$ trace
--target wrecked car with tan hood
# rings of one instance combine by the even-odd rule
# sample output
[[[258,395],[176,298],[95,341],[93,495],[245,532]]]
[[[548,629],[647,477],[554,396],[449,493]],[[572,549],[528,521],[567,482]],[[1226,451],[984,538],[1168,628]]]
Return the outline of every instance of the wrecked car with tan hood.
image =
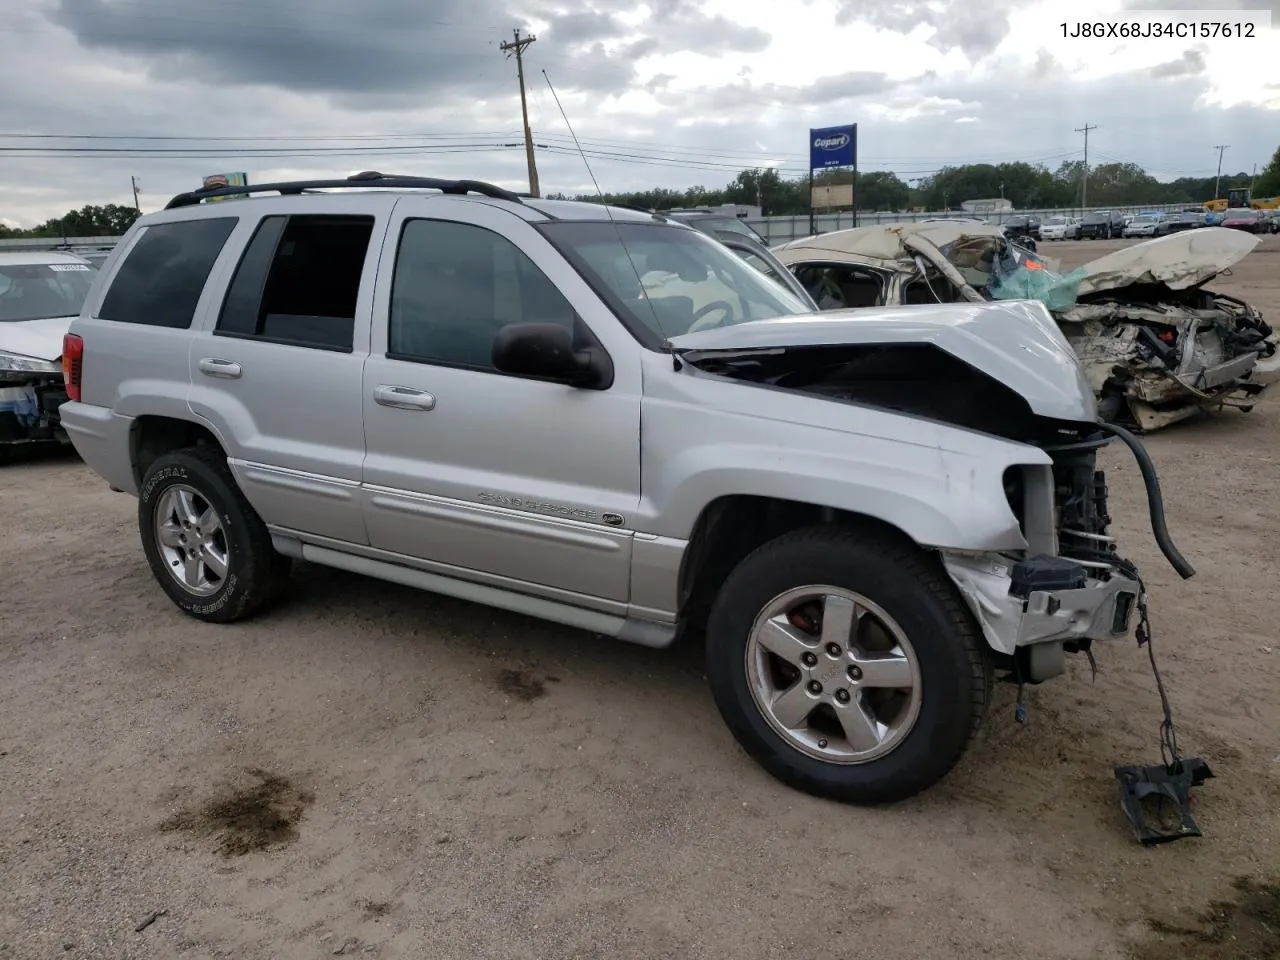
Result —
[[[1052,262],[1008,240],[999,226],[976,223],[926,222],[881,225],[845,230],[789,241],[772,250],[824,309],[999,300],[1034,299],[1045,304],[1079,356],[1098,399],[1100,416],[1149,432],[1193,415],[1199,410],[1232,407],[1248,412],[1280,376],[1277,336],[1255,307],[1227,294],[1206,289],[1207,284],[1253,251],[1260,238],[1216,227],[1176,234],[1124,247],[1063,275]]]

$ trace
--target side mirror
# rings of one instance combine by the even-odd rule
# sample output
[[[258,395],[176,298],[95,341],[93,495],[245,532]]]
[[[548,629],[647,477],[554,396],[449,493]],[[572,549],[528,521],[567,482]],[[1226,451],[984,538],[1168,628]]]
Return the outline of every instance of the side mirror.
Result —
[[[491,359],[495,369],[504,373],[559,382],[579,387],[604,388],[612,379],[611,364],[596,350],[575,350],[571,333],[565,326],[555,323],[519,323],[507,325],[499,331],[493,342]]]

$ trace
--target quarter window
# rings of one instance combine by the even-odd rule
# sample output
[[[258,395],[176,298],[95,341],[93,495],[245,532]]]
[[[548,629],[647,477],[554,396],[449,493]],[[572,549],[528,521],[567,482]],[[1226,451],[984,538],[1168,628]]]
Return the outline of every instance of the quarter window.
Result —
[[[145,228],[116,273],[98,315],[105,320],[182,329],[189,328],[205,284],[214,264],[238,221],[236,217],[196,219],[151,225]]]
[[[220,335],[267,340],[280,343],[347,351],[352,349],[358,294],[374,222],[371,216],[301,215],[264,217],[247,247],[224,300],[216,331]]]
[[[418,218],[407,222],[402,232],[394,270],[388,334],[388,357],[492,371],[492,346],[498,331],[513,323],[537,322],[562,324],[580,337],[587,337],[571,305],[540,269],[514,244],[497,233],[474,225]]]

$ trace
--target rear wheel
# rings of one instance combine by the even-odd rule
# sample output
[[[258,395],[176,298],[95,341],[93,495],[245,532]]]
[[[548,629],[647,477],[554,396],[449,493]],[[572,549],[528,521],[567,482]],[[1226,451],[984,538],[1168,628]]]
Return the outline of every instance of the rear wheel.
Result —
[[[707,633],[707,671],[716,705],[740,745],[774,777],[806,792],[847,802],[872,803],[899,801],[929,787],[953,768],[981,722],[991,692],[991,668],[981,633],[937,562],[913,548],[853,530],[823,526],[787,534],[755,550],[729,575],[712,608]]]
[[[268,530],[236,484],[224,457],[215,447],[190,447],[159,457],[146,472],[139,495],[139,525],[144,551],[156,579],[173,602],[189,615],[210,622],[229,622],[252,615],[278,596],[288,576],[291,561],[274,550]]]

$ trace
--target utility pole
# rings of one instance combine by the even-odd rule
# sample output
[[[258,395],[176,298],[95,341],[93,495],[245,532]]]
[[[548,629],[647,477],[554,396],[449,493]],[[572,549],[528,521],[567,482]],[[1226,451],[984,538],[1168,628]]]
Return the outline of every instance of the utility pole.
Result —
[[[523,67],[523,53],[526,47],[535,41],[537,37],[530,35],[522,38],[518,28],[513,31],[513,41],[501,43],[500,48],[507,53],[508,59],[514,52],[517,62],[517,68],[520,91],[524,135],[527,159],[530,192],[533,197],[539,197],[540,193],[534,155],[534,147],[529,123]]]
[[[1074,132],[1078,132],[1084,134],[1084,155],[1081,179],[1081,210],[1083,211],[1087,206],[1087,181],[1089,169],[1088,162],[1088,140],[1089,132],[1097,128],[1097,125],[1091,125],[1087,123],[1081,128],[1075,128]]]
[[[139,195],[140,191],[136,176],[131,176],[131,182],[135,206],[136,210],[141,213],[139,201]]]
[[[1224,152],[1230,145],[1214,145],[1214,149],[1218,150],[1218,161],[1217,172],[1215,180],[1215,190],[1214,199],[1219,199],[1221,173],[1223,157]]]

